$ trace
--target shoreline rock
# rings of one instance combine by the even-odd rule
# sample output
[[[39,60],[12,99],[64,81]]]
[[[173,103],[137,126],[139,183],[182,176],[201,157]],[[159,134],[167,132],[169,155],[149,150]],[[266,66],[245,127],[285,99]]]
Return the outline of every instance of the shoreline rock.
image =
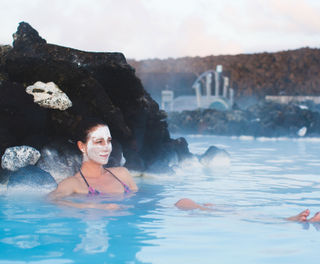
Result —
[[[36,188],[51,188],[52,191],[56,188],[57,184],[53,177],[47,172],[35,166],[29,165],[27,166],[19,169],[19,170],[12,172],[8,172],[8,180],[7,189],[19,186],[26,186]]]
[[[262,101],[246,109],[237,109],[229,111],[220,111],[212,109],[200,109],[193,111],[172,112],[168,113],[169,132],[178,133],[207,134],[231,136],[240,136],[244,135],[258,137],[278,137],[287,136],[291,137],[312,136],[320,136],[320,112],[312,111],[293,103],[286,105]]]

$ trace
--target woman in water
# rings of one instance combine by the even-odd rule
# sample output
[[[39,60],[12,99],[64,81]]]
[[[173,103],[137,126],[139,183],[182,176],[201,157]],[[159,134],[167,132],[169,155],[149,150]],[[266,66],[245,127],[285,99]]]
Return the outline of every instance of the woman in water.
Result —
[[[111,203],[107,204],[87,203],[76,203],[62,198],[75,194],[82,194],[97,195],[105,193],[112,194],[130,193],[137,192],[138,188],[128,170],[124,167],[104,168],[108,161],[112,150],[111,135],[108,126],[104,123],[98,120],[93,119],[89,119],[82,122],[78,130],[79,135],[77,141],[77,145],[82,154],[82,162],[80,170],[73,176],[67,178],[59,183],[56,189],[48,196],[54,201],[59,204],[81,208],[92,208],[110,210],[119,209],[119,205]],[[204,210],[208,210],[212,204],[207,204],[201,205],[188,198],[182,198],[175,205],[178,209],[187,210],[197,209]]]
[[[120,208],[117,204],[76,203],[62,199],[73,194],[82,194],[97,195],[105,193],[112,194],[130,193],[138,191],[138,189],[132,177],[127,169],[123,167],[105,168],[104,167],[108,162],[112,150],[111,135],[108,126],[103,122],[92,119],[81,122],[83,123],[81,125],[78,129],[79,137],[77,141],[77,145],[82,154],[82,162],[80,170],[73,176],[67,178],[59,183],[56,189],[49,196],[51,199],[59,204],[82,208],[93,208],[111,210]]]
[[[82,153],[82,163],[79,172],[74,175],[63,180],[49,196],[51,199],[59,204],[82,208],[93,208],[111,210],[119,209],[119,205],[110,203],[108,204],[86,203],[77,203],[61,199],[72,194],[81,194],[98,195],[102,193],[114,194],[129,193],[136,192],[138,188],[128,170],[125,167],[103,168],[108,162],[112,149],[111,136],[108,126],[103,122],[95,120],[82,121],[82,125],[78,128],[79,136],[77,143],[78,148]],[[188,198],[182,198],[175,205],[178,209],[187,210],[199,209],[202,210],[211,210],[212,204],[205,204],[201,205]],[[313,218],[307,219],[310,212],[308,209],[295,216],[287,218],[287,220],[294,221],[299,221],[320,222],[320,212],[316,213]]]

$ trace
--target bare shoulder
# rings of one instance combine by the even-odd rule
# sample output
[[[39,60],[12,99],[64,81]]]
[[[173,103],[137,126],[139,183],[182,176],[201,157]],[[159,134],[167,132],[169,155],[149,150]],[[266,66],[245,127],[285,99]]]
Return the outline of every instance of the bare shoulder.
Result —
[[[124,167],[113,167],[107,169],[109,170],[125,183],[128,184],[131,190],[138,190],[136,183],[135,183],[133,178],[128,169]]]
[[[71,176],[67,178],[60,182],[58,186],[62,186],[61,187],[72,185],[72,186],[77,185],[79,185],[80,181],[79,182],[79,178],[77,174],[73,175],[75,176]]]
[[[113,168],[108,168],[108,170],[109,170],[113,173],[118,177],[122,179],[124,179],[128,177],[131,177],[131,175],[127,168],[123,167],[111,167]]]

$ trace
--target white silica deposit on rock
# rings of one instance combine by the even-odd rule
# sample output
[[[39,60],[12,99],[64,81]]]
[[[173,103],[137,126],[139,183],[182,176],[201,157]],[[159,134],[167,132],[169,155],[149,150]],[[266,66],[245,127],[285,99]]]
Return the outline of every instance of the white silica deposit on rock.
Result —
[[[71,101],[66,94],[62,91],[60,89],[56,84],[52,82],[44,83],[40,81],[39,81],[28,87],[27,86],[26,91],[27,93],[33,95],[34,99],[34,102],[40,105],[41,107],[62,110],[62,111],[72,106],[72,102]]]
[[[21,168],[30,165],[34,165],[39,160],[40,156],[40,152],[34,148],[29,146],[14,146],[16,147],[11,147],[6,149],[5,152],[2,157],[1,162],[1,167],[8,170],[12,171],[16,171]]]

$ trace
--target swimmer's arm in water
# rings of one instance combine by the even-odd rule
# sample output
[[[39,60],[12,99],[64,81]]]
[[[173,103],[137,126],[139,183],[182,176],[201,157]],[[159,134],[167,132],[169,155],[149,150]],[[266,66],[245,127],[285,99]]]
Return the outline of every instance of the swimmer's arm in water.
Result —
[[[72,195],[72,194],[77,193],[77,187],[79,184],[76,178],[72,177],[68,177],[70,178],[65,179],[59,183],[56,189],[49,194],[49,198],[52,200],[60,199],[61,198]]]
[[[111,204],[113,203],[107,204],[85,203],[78,203],[70,201],[64,200],[63,198],[71,195],[76,193],[80,193],[77,189],[79,183],[77,179],[73,177],[71,177],[62,181],[54,191],[49,194],[49,199],[53,202],[59,205],[68,206],[82,209],[87,208],[91,208],[107,210],[115,210],[120,208],[117,204]]]
[[[182,210],[195,210],[193,209],[207,210],[211,211],[213,210],[212,208],[214,205],[210,203],[202,204],[204,205],[199,204],[192,200],[187,198],[183,198],[176,202],[175,205],[176,207]]]
[[[117,210],[120,208],[119,205],[110,203],[108,204],[104,204],[86,203],[77,203],[61,199],[57,200],[54,201],[59,205],[68,206],[77,208],[82,209],[90,209],[88,208],[107,210]]]

